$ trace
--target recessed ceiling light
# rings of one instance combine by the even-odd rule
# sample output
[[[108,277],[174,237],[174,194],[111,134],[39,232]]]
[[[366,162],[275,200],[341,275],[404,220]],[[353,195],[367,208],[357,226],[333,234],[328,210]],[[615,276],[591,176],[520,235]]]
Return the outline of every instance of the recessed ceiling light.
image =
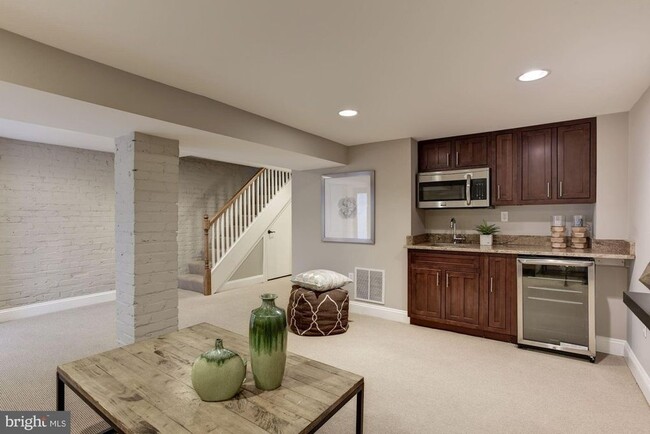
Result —
[[[355,110],[351,109],[346,109],[339,111],[339,113],[338,114],[343,117],[353,117],[357,115],[359,113]]]
[[[524,82],[533,81],[538,80],[545,77],[549,74],[549,70],[538,69],[537,69],[526,72],[518,77],[518,80]]]

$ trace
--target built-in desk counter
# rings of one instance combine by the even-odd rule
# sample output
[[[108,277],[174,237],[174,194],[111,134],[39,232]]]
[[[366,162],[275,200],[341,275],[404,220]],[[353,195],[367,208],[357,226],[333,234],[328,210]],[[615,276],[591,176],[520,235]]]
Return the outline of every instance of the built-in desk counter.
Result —
[[[466,235],[467,240],[459,244],[452,244],[450,234],[422,234],[407,237],[406,248],[415,249],[439,251],[485,253],[520,255],[548,256],[630,260],[635,258],[634,243],[623,240],[591,240],[591,247],[587,249],[553,249],[550,245],[549,237],[539,236],[520,236],[494,235],[494,246],[479,246],[477,235]]]

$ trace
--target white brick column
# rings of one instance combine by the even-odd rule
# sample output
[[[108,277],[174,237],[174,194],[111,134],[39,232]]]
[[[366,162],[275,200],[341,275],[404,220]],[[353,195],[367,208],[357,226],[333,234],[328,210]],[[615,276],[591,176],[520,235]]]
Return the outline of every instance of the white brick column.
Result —
[[[178,214],[179,142],[136,132],[116,139],[115,168],[115,242],[116,264],[117,320],[117,338],[120,346],[146,338],[178,330],[177,260],[178,254],[177,236]]]

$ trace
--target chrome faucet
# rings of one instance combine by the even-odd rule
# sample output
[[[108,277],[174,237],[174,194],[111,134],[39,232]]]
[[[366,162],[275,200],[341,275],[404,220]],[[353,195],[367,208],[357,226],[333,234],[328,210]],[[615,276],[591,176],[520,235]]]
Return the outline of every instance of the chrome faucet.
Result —
[[[457,235],[456,230],[457,232],[456,225],[456,220],[453,216],[450,221],[450,226],[452,230],[452,240],[454,244],[456,244],[465,241],[465,237],[461,235]]]

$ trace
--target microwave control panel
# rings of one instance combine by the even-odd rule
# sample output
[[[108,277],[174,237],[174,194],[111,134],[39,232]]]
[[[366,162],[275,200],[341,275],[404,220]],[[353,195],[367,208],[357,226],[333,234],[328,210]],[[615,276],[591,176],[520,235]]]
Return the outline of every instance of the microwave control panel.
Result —
[[[472,180],[471,185],[471,200],[487,200],[487,179],[475,179],[477,180]]]

